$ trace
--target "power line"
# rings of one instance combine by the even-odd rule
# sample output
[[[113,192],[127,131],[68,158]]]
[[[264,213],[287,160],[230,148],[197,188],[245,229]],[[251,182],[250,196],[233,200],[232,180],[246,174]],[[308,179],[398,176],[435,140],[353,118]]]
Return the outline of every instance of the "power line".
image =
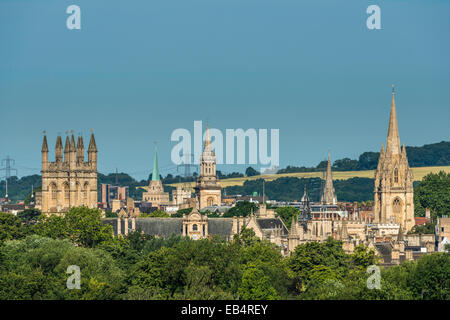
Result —
[[[5,197],[8,198],[8,180],[11,176],[11,171],[15,171],[17,177],[18,173],[17,169],[11,167],[15,165],[15,160],[8,156],[4,159],[2,159],[2,166],[5,166],[2,168],[0,168],[0,171],[5,171],[5,175],[1,177],[3,178],[4,176],[6,183],[6,188]]]

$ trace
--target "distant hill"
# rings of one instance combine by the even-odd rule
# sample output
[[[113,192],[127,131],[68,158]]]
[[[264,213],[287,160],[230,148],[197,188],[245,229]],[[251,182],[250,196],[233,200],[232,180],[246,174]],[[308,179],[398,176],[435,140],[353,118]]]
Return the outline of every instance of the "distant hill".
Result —
[[[285,177],[281,177],[275,180],[265,182],[265,193],[268,198],[283,201],[291,201],[295,200],[300,201],[306,185],[308,195],[312,201],[319,201],[321,192],[322,180],[316,177],[309,178]],[[337,197],[339,201],[349,201],[347,202],[373,200],[374,179],[368,178],[355,177],[345,180],[335,180],[334,185]],[[256,192],[262,196],[263,178],[245,181],[242,186],[234,186],[226,187],[224,191],[229,195],[233,194],[250,195]]]
[[[450,142],[443,141],[438,143],[430,144],[419,147],[413,147],[407,146],[406,150],[410,167],[443,166],[450,166]],[[378,152],[364,152],[359,156],[358,160],[346,158],[334,160],[332,169],[335,171],[348,171],[371,170],[376,169],[380,153]],[[283,169],[281,169],[276,173],[312,172],[322,171],[321,170],[326,167],[326,161],[322,161],[315,167],[304,167],[288,166]]]

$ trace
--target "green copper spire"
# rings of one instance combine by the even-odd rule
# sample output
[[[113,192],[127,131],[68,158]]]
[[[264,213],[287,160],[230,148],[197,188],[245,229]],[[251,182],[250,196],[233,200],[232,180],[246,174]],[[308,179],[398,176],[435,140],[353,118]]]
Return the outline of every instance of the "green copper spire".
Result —
[[[157,146],[155,145],[154,157],[153,166],[152,177],[152,181],[159,181],[160,179],[159,171],[158,168],[157,151]]]

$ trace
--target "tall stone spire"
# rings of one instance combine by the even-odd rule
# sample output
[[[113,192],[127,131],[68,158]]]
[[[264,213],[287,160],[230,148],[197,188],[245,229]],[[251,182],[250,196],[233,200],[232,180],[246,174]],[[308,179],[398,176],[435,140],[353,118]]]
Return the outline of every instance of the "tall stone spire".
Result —
[[[153,163],[152,180],[153,181],[159,181],[160,179],[159,171],[158,166],[157,150],[157,146],[155,144],[154,158]]]
[[[395,95],[394,86],[393,84],[392,95],[392,100],[391,107],[389,124],[387,141],[386,148],[386,154],[390,155],[393,154],[400,154],[400,141],[399,137],[397,117],[396,113],[395,100]]]
[[[325,180],[325,184],[322,196],[321,202],[324,204],[336,204],[337,200],[335,194],[335,190],[334,190],[332,177],[331,164],[330,154],[329,152],[328,157],[327,168]]]

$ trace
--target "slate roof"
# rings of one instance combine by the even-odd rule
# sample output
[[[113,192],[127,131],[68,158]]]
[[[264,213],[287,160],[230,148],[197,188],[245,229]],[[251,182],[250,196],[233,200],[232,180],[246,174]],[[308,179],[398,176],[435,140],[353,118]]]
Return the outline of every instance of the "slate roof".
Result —
[[[182,233],[182,218],[136,218],[136,230],[142,231],[146,234],[148,234],[166,238],[170,237],[172,234],[181,235]]]
[[[284,234],[287,234],[288,232],[287,228],[285,226],[280,219],[276,218],[259,218],[256,220],[259,226],[262,230],[267,229],[271,229],[280,228]]]
[[[208,234],[214,235],[229,236],[231,235],[232,227],[233,221],[232,223],[232,218],[212,218],[208,219]]]

